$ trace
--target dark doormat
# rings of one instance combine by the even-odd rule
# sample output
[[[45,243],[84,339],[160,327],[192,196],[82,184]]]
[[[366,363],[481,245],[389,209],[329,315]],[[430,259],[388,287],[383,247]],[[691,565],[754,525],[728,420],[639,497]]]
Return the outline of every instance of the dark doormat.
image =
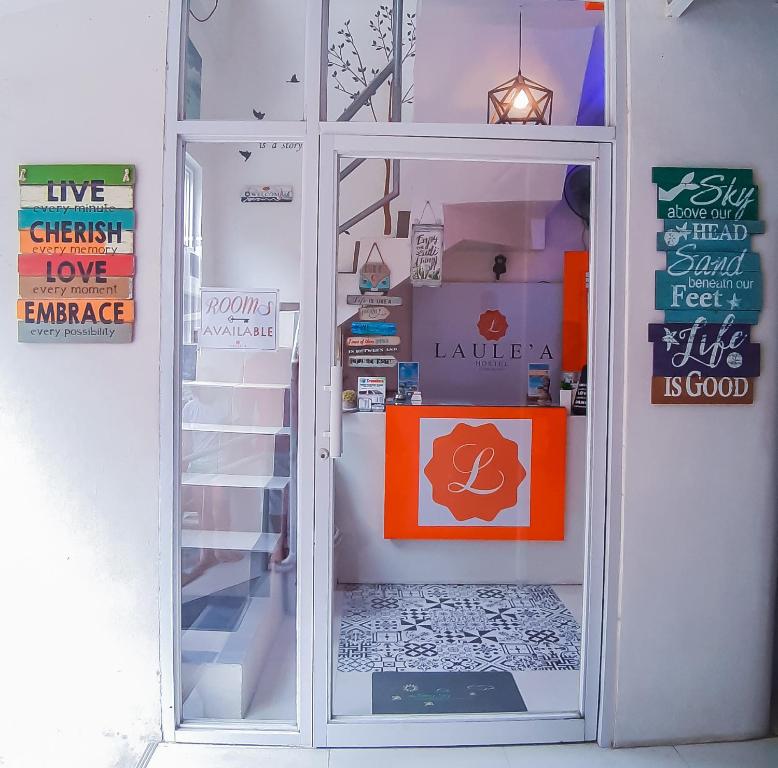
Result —
[[[421,714],[466,713],[527,712],[527,708],[511,672],[374,672],[372,676],[372,714]]]

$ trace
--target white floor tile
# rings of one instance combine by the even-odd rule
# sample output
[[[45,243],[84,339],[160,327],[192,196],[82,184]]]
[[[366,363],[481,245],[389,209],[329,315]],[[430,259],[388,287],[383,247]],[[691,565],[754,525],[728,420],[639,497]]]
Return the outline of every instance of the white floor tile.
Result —
[[[776,768],[778,764],[778,738],[769,740],[724,744],[677,746],[677,751],[689,768]]]
[[[432,748],[424,749],[409,748],[405,749],[334,749],[330,751],[330,768],[400,768],[465,768],[510,768],[504,750],[498,747],[491,748],[441,749]]]
[[[328,750],[321,750],[290,748],[270,748],[176,744],[161,744],[157,748],[147,768],[258,768],[258,766],[272,766],[272,768],[328,768]]]
[[[590,743],[579,745],[562,745],[515,747],[504,748],[509,762],[509,768],[687,768],[673,747],[663,747],[625,750],[604,750]]]

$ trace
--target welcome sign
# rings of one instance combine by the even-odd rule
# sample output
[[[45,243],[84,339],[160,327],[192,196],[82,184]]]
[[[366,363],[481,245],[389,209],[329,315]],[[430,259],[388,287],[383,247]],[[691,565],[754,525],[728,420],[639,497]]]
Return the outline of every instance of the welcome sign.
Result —
[[[18,341],[29,343],[126,343],[132,341],[135,312],[134,293],[135,258],[133,253],[136,224],[134,201],[135,168],[131,165],[27,165],[19,167],[20,207],[18,215],[19,245],[19,299],[17,303]]]

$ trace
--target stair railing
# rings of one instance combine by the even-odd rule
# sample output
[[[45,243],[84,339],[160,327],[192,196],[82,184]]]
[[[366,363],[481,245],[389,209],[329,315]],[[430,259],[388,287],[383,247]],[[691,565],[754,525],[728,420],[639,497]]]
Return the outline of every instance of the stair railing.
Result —
[[[348,106],[336,121],[341,122],[349,122],[373,98],[380,87],[391,77],[389,122],[402,122],[403,84],[403,24],[404,0],[393,0],[393,47],[392,56],[387,65]],[[392,163],[392,188],[387,194],[339,226],[337,232],[341,235],[400,196],[400,161],[395,159]],[[327,104],[330,6],[330,0],[323,0],[322,51],[321,74],[321,92],[320,119],[327,121]],[[342,181],[365,162],[365,158],[356,158],[339,172],[339,180]]]

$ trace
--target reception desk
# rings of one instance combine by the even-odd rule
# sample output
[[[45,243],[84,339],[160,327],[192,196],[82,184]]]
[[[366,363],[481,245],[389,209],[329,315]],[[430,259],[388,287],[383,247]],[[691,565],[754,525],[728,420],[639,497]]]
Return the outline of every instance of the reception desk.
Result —
[[[388,406],[386,420],[385,537],[395,539],[492,539],[560,541],[564,539],[566,436],[567,411],[560,408],[475,406],[444,406]]]
[[[437,412],[438,406],[390,406],[387,413],[344,413],[343,426],[344,456],[359,458],[335,462],[335,522],[338,533],[334,552],[338,580],[345,583],[512,583],[518,580],[534,583],[580,584],[583,580],[586,520],[586,456],[587,418],[569,415],[557,408],[487,409],[505,417],[504,411],[515,410],[542,418],[545,413],[566,423],[563,442],[564,460],[561,478],[556,478],[565,495],[561,535],[553,539],[484,539],[386,538],[385,495],[387,466],[398,452],[387,458],[387,423],[398,410],[408,414],[408,418],[421,419],[423,411]],[[400,446],[400,454],[411,448]],[[466,408],[469,418],[475,409]]]

